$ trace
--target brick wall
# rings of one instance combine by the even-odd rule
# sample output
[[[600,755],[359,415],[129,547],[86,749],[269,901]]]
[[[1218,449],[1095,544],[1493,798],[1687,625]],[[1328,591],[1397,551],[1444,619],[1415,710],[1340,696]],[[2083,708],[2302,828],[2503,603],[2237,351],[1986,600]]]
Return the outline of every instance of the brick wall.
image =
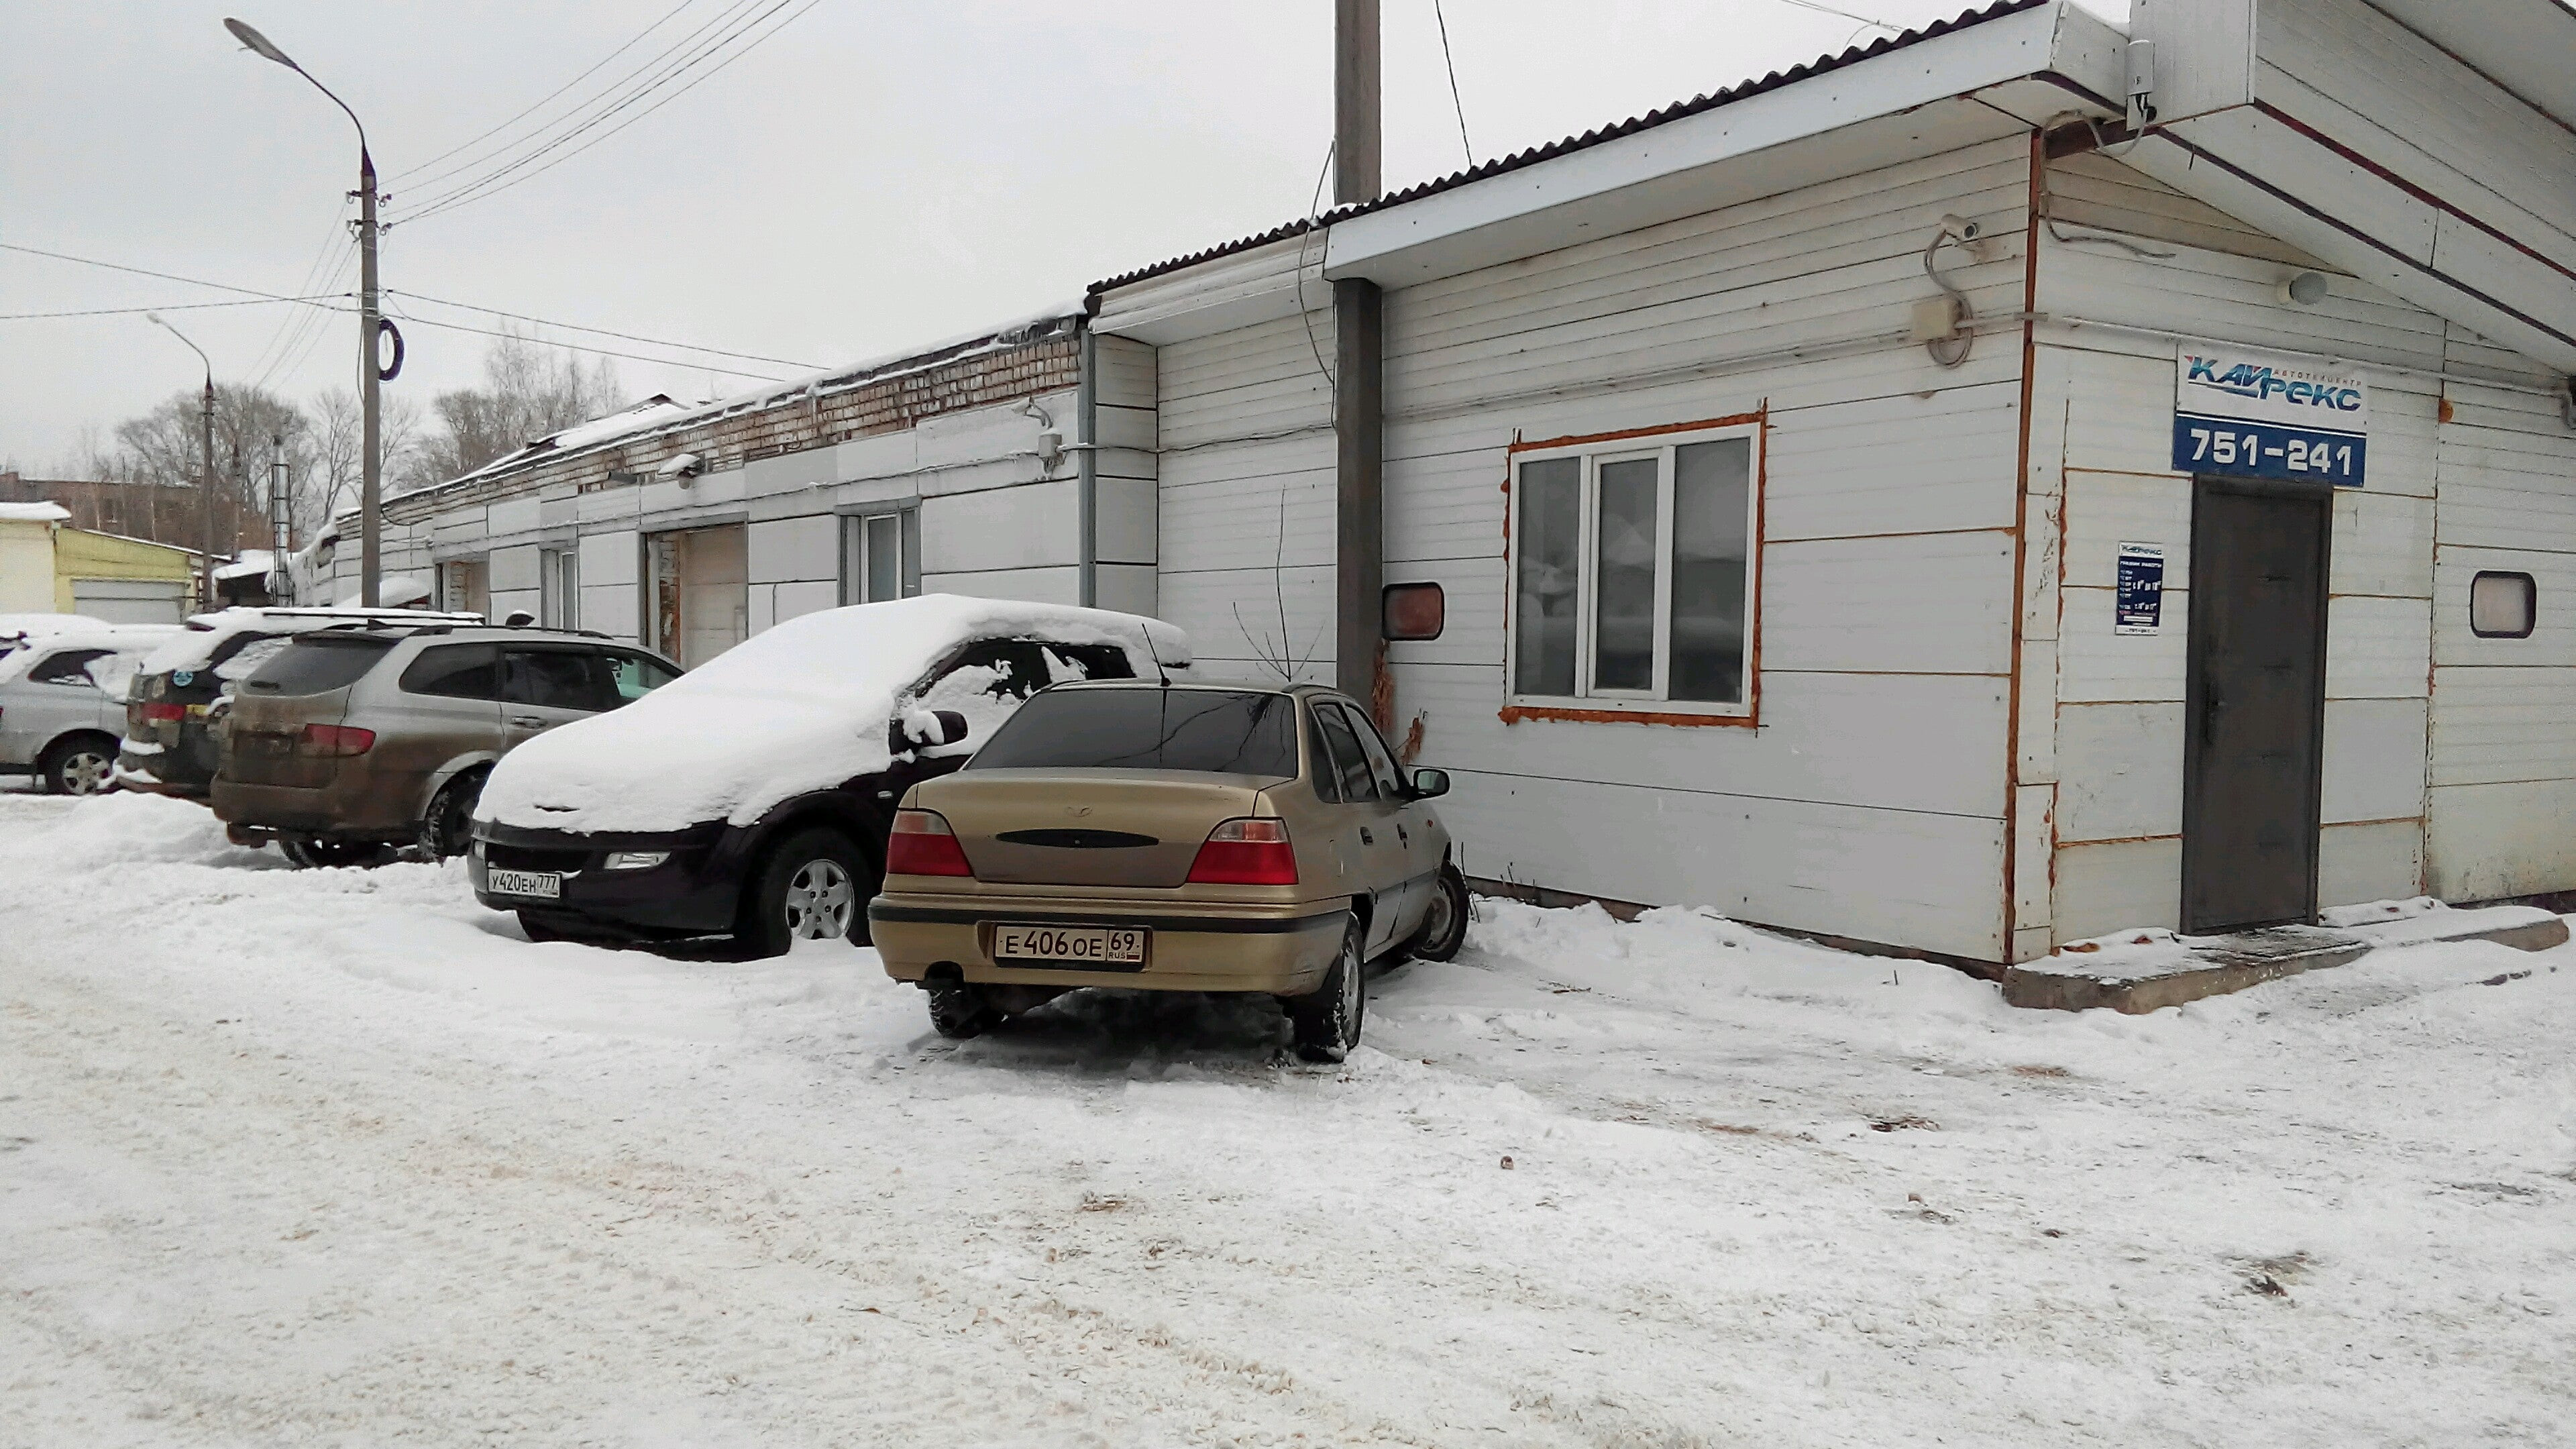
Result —
[[[558,456],[541,455],[493,476],[423,490],[385,503],[385,517],[396,523],[418,523],[443,510],[570,484],[585,492],[630,485],[679,453],[697,453],[703,472],[721,472],[764,457],[813,449],[909,428],[936,416],[1061,390],[1078,383],[1079,350],[1069,322],[1060,333],[931,365],[902,364],[888,375],[828,381],[816,395],[797,394],[635,438]]]

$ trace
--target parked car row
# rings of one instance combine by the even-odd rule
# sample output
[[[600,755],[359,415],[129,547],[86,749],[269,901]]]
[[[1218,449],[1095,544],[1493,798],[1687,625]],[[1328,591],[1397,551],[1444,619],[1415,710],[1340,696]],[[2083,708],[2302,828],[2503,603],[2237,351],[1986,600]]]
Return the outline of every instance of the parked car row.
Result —
[[[0,662],[0,702],[15,668],[31,690],[80,673],[91,713],[36,752],[78,789],[103,788],[123,730],[114,779],[128,787],[206,799],[239,843],[276,843],[299,865],[364,865],[407,847],[436,858],[466,853],[477,900],[515,915],[531,939],[626,944],[730,936],[749,954],[783,953],[799,940],[874,941],[889,976],[923,987],[935,1030],[962,1038],[1081,987],[1268,994],[1284,1002],[1301,1054],[1336,1061],[1360,1038],[1370,963],[1405,955],[1445,959],[1462,945],[1469,909],[1450,834],[1433,805],[1450,783],[1439,769],[1403,770],[1363,706],[1329,688],[1196,681],[1187,637],[1160,621],[1100,610],[938,595],[824,611],[784,622],[687,674],[659,654],[599,636],[400,611],[238,610],[200,620],[149,658],[126,644],[122,715],[95,672],[97,640],[66,633]],[[0,703],[0,742],[18,709]]]

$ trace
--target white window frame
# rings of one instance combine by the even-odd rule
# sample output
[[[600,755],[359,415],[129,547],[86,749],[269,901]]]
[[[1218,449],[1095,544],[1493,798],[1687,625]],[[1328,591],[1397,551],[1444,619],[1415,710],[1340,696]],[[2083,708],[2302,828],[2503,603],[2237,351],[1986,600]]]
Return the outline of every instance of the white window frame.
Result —
[[[910,556],[916,546],[917,526],[912,520],[916,511],[912,506],[886,507],[840,515],[840,565],[839,598],[845,606],[869,601],[866,535],[870,524],[882,521],[895,530],[896,578],[891,598],[899,599],[916,595],[919,587],[911,582],[918,575],[918,560]]]
[[[1509,706],[1538,713],[1577,710],[1750,722],[1758,712],[1757,641],[1760,589],[1762,497],[1765,479],[1764,422],[1758,420],[1640,434],[1613,435],[1521,449],[1511,455],[1508,547],[1505,552],[1504,690]],[[1742,653],[1743,699],[1735,703],[1669,699],[1671,606],[1677,449],[1691,444],[1741,438],[1751,440],[1746,493],[1745,636]],[[1654,607],[1653,682],[1647,691],[1604,690],[1594,687],[1598,577],[1599,473],[1602,464],[1645,458],[1657,460],[1657,569]],[[1519,693],[1519,541],[1525,537],[1523,471],[1528,464],[1566,458],[1580,459],[1574,690],[1570,696]]]
[[[577,543],[561,547],[540,548],[540,624],[549,629],[576,630],[580,629],[579,548]]]

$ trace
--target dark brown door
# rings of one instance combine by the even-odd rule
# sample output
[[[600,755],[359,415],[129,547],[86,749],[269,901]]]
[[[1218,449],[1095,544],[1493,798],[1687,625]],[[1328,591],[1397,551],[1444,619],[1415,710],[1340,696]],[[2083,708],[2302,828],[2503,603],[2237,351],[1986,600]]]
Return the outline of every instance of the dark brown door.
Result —
[[[2310,920],[2316,911],[2329,554],[2333,498],[2327,486],[2202,477],[2196,480],[2190,587],[2181,917],[2186,932],[2206,932]]]

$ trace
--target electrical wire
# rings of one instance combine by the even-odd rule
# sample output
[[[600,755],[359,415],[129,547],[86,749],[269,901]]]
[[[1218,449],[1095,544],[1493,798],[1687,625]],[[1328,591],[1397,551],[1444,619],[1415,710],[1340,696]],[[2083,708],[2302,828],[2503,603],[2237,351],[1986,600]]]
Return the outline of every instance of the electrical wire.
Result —
[[[546,172],[639,122],[722,71],[812,10],[821,0],[807,0],[804,5],[660,99],[579,146],[513,178],[502,179],[602,122],[650,92],[641,92],[559,139],[466,188],[452,192],[399,219],[406,223],[496,195]],[[771,7],[689,61],[694,66],[794,1],[778,0]],[[685,66],[668,77],[674,79],[690,67]]]
[[[1864,26],[1885,31],[1892,35],[1904,33],[1902,28],[1874,18],[1811,0],[1776,0],[1780,3],[1857,22]]]
[[[451,184],[452,179],[504,160],[513,147],[541,144],[553,129],[576,125],[637,89],[648,89],[662,80],[672,57],[694,46],[711,31],[727,24],[765,0],[726,0],[722,9],[712,18],[697,25],[669,45],[606,83],[596,92],[574,103],[565,113],[540,125],[535,131],[484,154],[469,157],[438,169],[416,168],[407,178],[406,190],[414,191]]]
[[[1454,60],[1452,53],[1441,0],[1432,0],[1440,38],[1444,62],[1447,71],[1467,166],[1471,170],[1476,163],[1468,131]]]
[[[344,198],[295,291],[300,294],[313,294],[318,288],[328,290],[337,288],[339,269],[335,264],[335,242],[341,241],[345,222],[352,202]],[[253,361],[251,369],[260,380],[253,386],[264,386],[276,362],[282,360],[291,348],[293,333],[306,319],[306,313],[296,312],[287,315]],[[338,260],[345,262],[348,252],[338,252]],[[331,276],[325,283],[326,270]]]
[[[163,304],[155,306],[132,306],[7,314],[0,314],[0,321],[32,320],[117,315],[131,315],[177,311],[326,301],[346,297],[346,293],[268,298],[251,298],[214,302]]]
[[[248,288],[9,243],[0,243],[1,249],[235,293],[262,301],[300,304],[322,312],[355,315],[360,309],[353,306],[332,306],[325,300],[262,292]],[[540,345],[680,368],[699,368],[727,375],[774,382],[785,380],[769,374],[717,366],[686,359],[676,359],[543,339],[407,315],[398,313],[419,326],[491,337],[533,342]],[[624,334],[605,333],[605,329],[573,328],[580,331],[599,332],[676,350],[710,352],[738,358],[750,355]],[[448,302],[444,305],[487,311],[472,304]],[[776,359],[754,358],[790,366],[801,366]],[[324,294],[331,299],[346,297],[345,293]],[[570,327],[574,324],[542,324]]]
[[[757,354],[748,354],[606,329],[562,322],[477,304],[464,303],[407,290],[386,289],[386,295],[400,295],[411,299],[524,322],[659,346],[675,348],[744,360],[763,362],[809,371],[820,370],[823,365]]]
[[[680,2],[608,54],[554,90],[514,115],[476,135],[407,169],[388,180],[401,179],[408,185],[408,179],[510,127],[542,108],[639,43],[697,0],[680,0]]]

